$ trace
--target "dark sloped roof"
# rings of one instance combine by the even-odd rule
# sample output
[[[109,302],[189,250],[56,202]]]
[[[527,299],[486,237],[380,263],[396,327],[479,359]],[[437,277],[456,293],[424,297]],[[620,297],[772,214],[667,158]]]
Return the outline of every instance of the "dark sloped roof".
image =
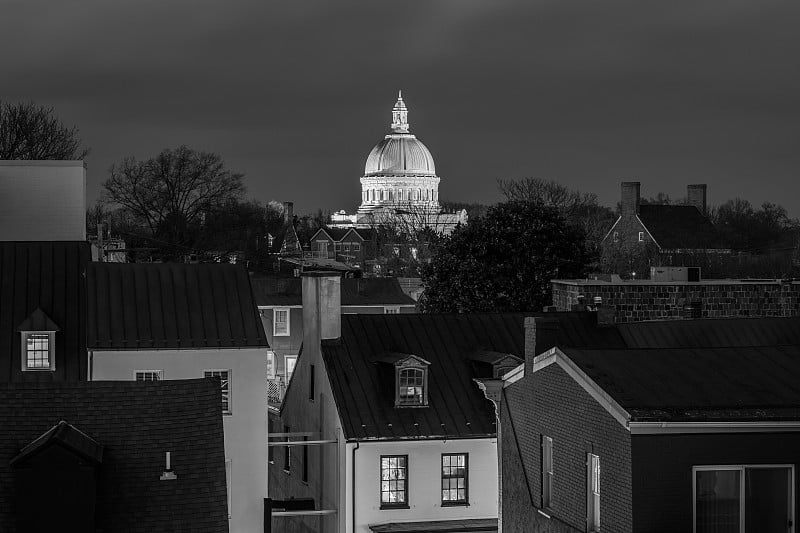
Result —
[[[471,360],[477,348],[524,357],[524,313],[490,314],[438,314],[342,315],[342,339],[323,342],[322,352],[346,439],[360,439],[468,438],[495,434],[494,410],[473,381],[477,376]],[[394,408],[394,375],[392,366],[374,360],[389,352],[415,355],[430,362],[428,382],[429,407],[423,408]],[[589,313],[547,313],[548,317],[557,318],[561,325],[558,335],[561,344],[617,347],[624,346],[615,328],[595,328],[595,317]]]
[[[639,218],[662,249],[693,249],[720,248],[715,228],[708,218],[701,213],[695,206],[677,205],[664,205],[644,204],[640,206]]]
[[[800,346],[782,346],[760,347],[657,349],[589,350],[570,348],[562,349],[582,370],[637,420],[706,420],[800,418],[800,381],[796,380],[800,372]]]
[[[98,469],[96,512],[97,530],[151,533],[159,531],[228,532],[224,442],[218,378],[201,379],[152,382],[109,382],[0,384],[0,405],[13,406],[0,411],[0,504],[0,531],[15,531],[15,514],[13,470],[8,463],[26,446],[61,420],[67,420],[104,448],[103,463]],[[159,481],[165,466],[165,451],[172,451],[172,464],[178,479],[174,481]]]
[[[230,347],[267,347],[268,345],[252,292],[248,273],[242,265],[220,264],[137,264],[91,263],[88,269],[88,345],[95,349],[130,349]]]
[[[685,347],[698,348],[764,346],[795,344],[800,345],[800,317],[766,317],[764,318],[735,318],[658,321],[618,324],[617,327],[629,348],[674,348]]]
[[[285,255],[302,255],[302,248],[293,222],[289,222],[284,224],[278,232],[273,237],[272,245],[269,253]]]
[[[103,446],[87,435],[67,422],[63,420],[57,424],[22,449],[19,455],[9,461],[10,466],[14,466],[32,459],[40,452],[52,445],[59,445],[96,464],[102,463]]]
[[[23,380],[43,380],[70,381],[85,380],[87,375],[86,336],[86,289],[85,272],[91,257],[89,245],[85,242],[0,242],[0,382]],[[55,338],[55,372],[35,373],[20,372],[21,336],[17,330],[39,309],[60,329]]]
[[[403,292],[396,278],[343,278],[341,285],[341,305],[346,306],[375,305],[415,305],[415,301]],[[259,306],[277,306],[302,305],[302,278],[257,277],[252,279],[252,283],[256,301]]]

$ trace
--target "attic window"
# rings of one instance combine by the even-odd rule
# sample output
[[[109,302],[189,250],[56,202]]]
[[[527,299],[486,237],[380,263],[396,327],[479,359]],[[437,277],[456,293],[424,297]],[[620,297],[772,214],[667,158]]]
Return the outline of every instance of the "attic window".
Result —
[[[54,366],[53,341],[55,332],[22,332],[23,342],[23,368],[27,371],[34,371],[38,370],[49,371],[55,370]]]
[[[395,405],[397,407],[419,407],[428,405],[427,375],[428,371],[427,365],[415,358],[410,358],[400,361],[396,365],[396,384],[397,382]]]

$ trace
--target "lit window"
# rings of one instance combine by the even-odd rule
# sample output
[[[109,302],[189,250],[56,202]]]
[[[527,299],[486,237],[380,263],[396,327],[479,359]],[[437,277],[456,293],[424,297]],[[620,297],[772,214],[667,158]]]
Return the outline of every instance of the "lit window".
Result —
[[[600,532],[600,457],[591,453],[587,455],[587,531],[592,532]]]
[[[551,508],[552,496],[553,474],[553,438],[542,435],[542,508]]]
[[[638,232],[638,240],[639,242],[643,242],[644,240],[644,232]]]
[[[230,384],[230,370],[204,370],[204,377],[219,377],[221,382],[222,410],[224,414],[231,414],[231,408],[230,393],[231,389]]]
[[[425,370],[420,368],[403,368],[398,370],[398,405],[405,406],[412,406],[425,405],[424,384],[425,386]]]
[[[400,507],[408,507],[408,498],[407,471],[408,455],[400,456],[381,456],[381,508]]]
[[[289,310],[288,308],[275,308],[273,311],[273,336],[288,336],[290,333]]]
[[[23,344],[23,370],[37,370],[50,371],[55,370],[53,348],[53,344],[54,332],[22,332]]]
[[[464,505],[468,504],[468,454],[442,454],[442,505]]]
[[[135,381],[159,381],[163,379],[163,370],[136,370],[135,373]]]
[[[400,306],[385,306],[384,309],[384,313],[387,314],[399,314],[400,310]]]

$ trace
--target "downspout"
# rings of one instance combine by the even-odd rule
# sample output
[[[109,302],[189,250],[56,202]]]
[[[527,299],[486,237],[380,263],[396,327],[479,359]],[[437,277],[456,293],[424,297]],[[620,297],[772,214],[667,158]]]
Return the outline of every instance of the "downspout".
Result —
[[[355,446],[352,450],[352,463],[351,467],[352,471],[351,490],[351,501],[352,529],[352,533],[356,533],[356,463],[355,458],[356,452],[360,446],[360,442],[356,442]]]

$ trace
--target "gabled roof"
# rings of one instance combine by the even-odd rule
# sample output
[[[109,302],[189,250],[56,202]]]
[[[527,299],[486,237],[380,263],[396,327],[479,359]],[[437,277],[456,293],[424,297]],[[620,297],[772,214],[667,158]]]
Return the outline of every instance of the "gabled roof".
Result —
[[[274,254],[287,255],[302,255],[302,247],[295,229],[293,222],[286,222],[281,228],[273,237],[272,245],[269,251]]]
[[[800,346],[743,347],[721,348],[595,350],[568,348],[561,349],[586,375],[630,414],[632,421],[712,421],[741,420],[800,420],[800,383],[796,378],[800,373]]]
[[[88,343],[91,348],[121,350],[131,349],[268,347],[268,345],[252,292],[248,273],[242,265],[220,264],[144,264],[90,263],[88,270]]]
[[[64,420],[61,421],[22,449],[19,455],[9,461],[9,465],[13,466],[31,460],[39,453],[52,445],[59,445],[77,455],[95,464],[102,464],[103,447],[90,437]]]
[[[44,315],[54,324],[58,326],[56,338],[56,362],[53,379],[60,381],[67,380],[85,380],[87,375],[86,324],[86,269],[91,257],[90,248],[87,242],[0,242],[0,382],[27,379],[25,373],[19,371],[19,360],[21,337],[18,331],[20,326],[39,325]]]
[[[342,315],[342,339],[323,342],[322,353],[345,435],[348,440],[451,438],[473,438],[495,435],[495,416],[493,408],[473,381],[477,376],[471,358],[477,348],[524,357],[524,313],[490,314],[436,314]],[[373,361],[377,357],[391,352],[418,356],[430,362],[428,380],[428,408],[395,408],[394,372],[386,372],[385,366]],[[549,313],[545,316],[557,318],[561,326],[558,335],[563,344],[579,345],[624,346],[615,328],[597,328],[592,313]]]
[[[640,206],[639,218],[655,240],[662,249],[710,249],[721,248],[718,239],[716,230],[710,220],[699,211],[696,206],[644,204]]]
[[[415,306],[415,301],[403,292],[396,278],[342,278],[341,283],[341,306],[398,305]],[[251,279],[257,306],[297,306],[302,305],[302,278],[255,277]]]
[[[46,331],[53,332],[60,331],[60,327],[56,324],[38,307],[33,313],[16,328],[16,332],[23,332]]]
[[[161,531],[228,532],[224,439],[218,378],[200,379],[151,382],[101,382],[0,384],[0,405],[13,406],[0,412],[0,531],[15,531],[14,474],[9,461],[60,421],[66,420],[88,438],[103,446],[102,464],[98,469],[95,518],[97,530],[142,533]],[[159,477],[165,469],[165,451],[170,451],[177,481],[160,481]]]

